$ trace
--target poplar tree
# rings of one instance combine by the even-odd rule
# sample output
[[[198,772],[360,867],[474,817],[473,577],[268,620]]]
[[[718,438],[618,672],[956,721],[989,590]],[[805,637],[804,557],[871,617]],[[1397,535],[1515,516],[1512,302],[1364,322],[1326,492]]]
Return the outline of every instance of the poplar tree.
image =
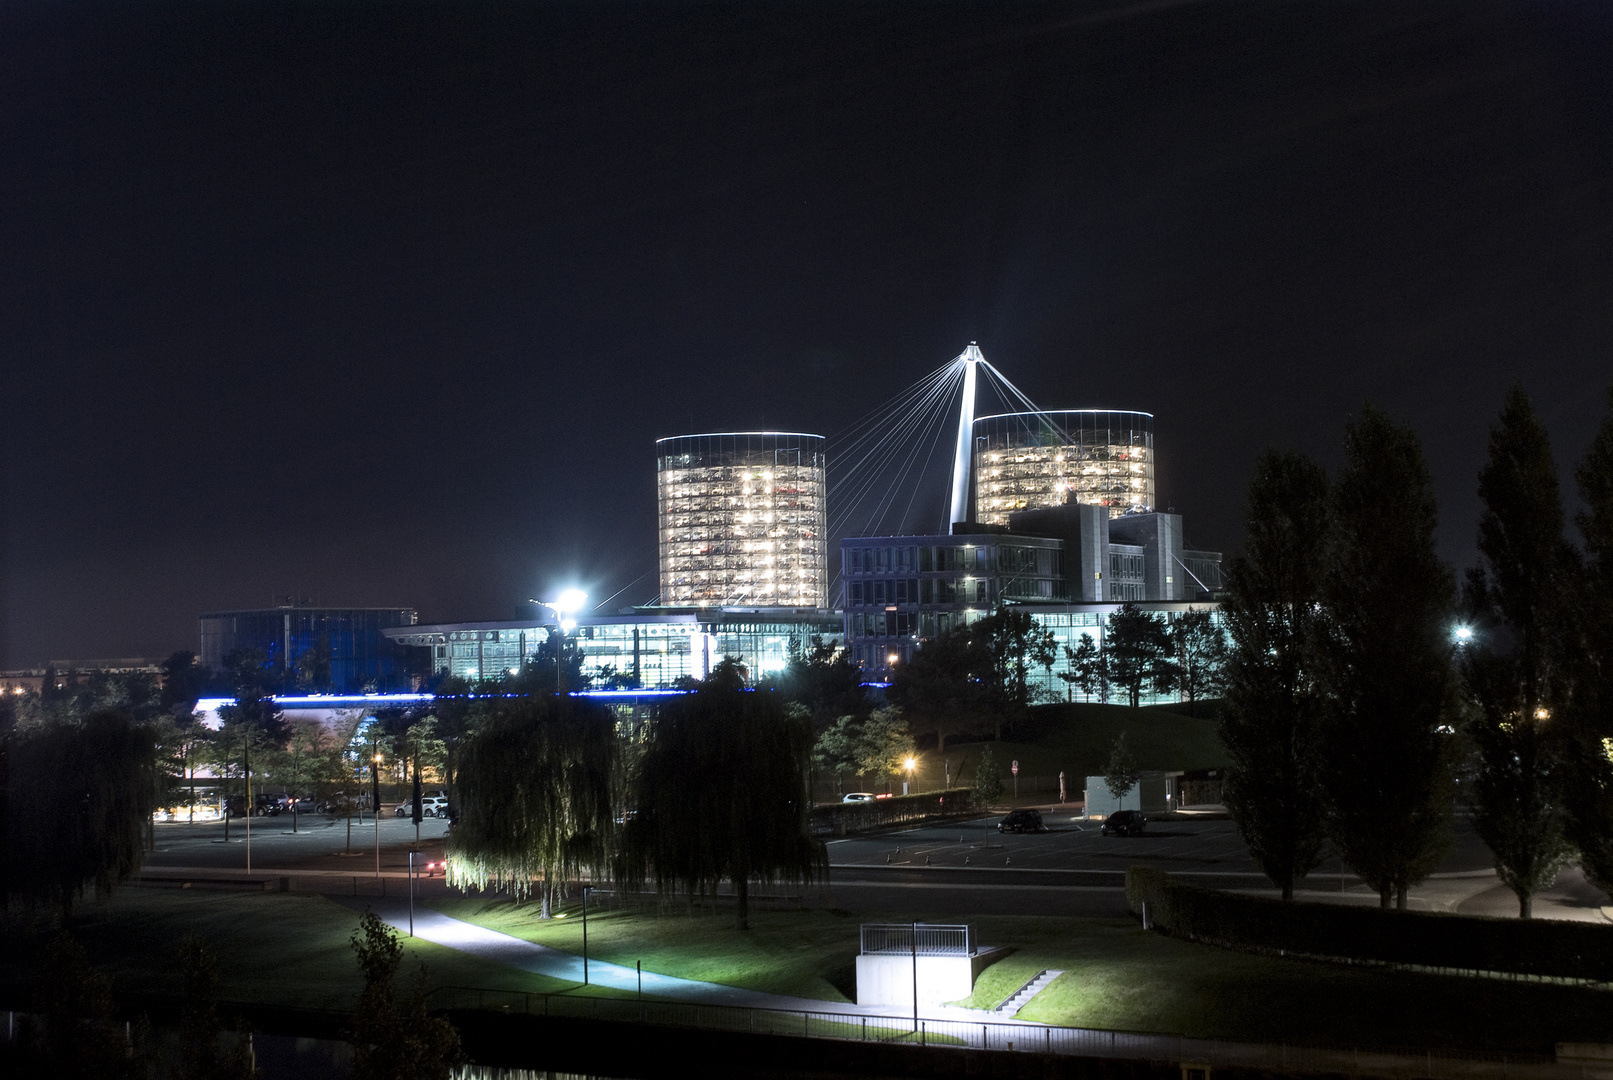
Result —
[[[1497,876],[1517,895],[1521,918],[1530,918],[1532,895],[1552,884],[1573,853],[1565,832],[1566,758],[1563,752],[1561,705],[1566,687],[1561,662],[1566,577],[1573,560],[1562,535],[1563,512],[1546,429],[1521,388],[1514,386],[1490,435],[1489,460],[1479,474],[1479,493],[1483,506],[1477,535],[1481,564],[1469,572],[1464,596],[1475,634],[1462,651],[1462,680],[1475,709],[1467,728],[1477,753],[1472,788],[1476,830],[1495,856]]]
[[[1379,893],[1381,906],[1405,908],[1407,888],[1430,874],[1448,846],[1451,793],[1448,726],[1451,685],[1450,629],[1454,592],[1453,574],[1435,553],[1437,506],[1418,438],[1369,403],[1346,431],[1344,467],[1332,494],[1332,554],[1324,587],[1328,620],[1321,651],[1328,690],[1322,741],[1326,767],[1321,773],[1328,806],[1331,837],[1343,860]]]
[[[1565,652],[1570,689],[1563,718],[1573,737],[1575,779],[1570,788],[1568,834],[1579,850],[1580,864],[1589,881],[1613,899],[1613,386],[1608,390],[1608,412],[1575,475],[1584,510],[1575,518],[1585,546],[1585,562],[1577,571],[1573,593],[1573,640]]]
[[[1286,900],[1292,899],[1295,884],[1320,862],[1325,841],[1318,740],[1323,703],[1316,656],[1329,529],[1329,491],[1324,469],[1302,454],[1269,450],[1259,459],[1247,497],[1245,554],[1230,561],[1222,613],[1230,640],[1220,735],[1231,759],[1224,783],[1224,799],[1254,859]]]

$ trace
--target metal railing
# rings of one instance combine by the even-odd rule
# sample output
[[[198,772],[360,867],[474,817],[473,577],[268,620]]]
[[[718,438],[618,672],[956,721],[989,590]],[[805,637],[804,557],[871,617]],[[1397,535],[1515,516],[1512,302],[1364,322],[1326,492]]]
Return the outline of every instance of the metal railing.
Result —
[[[901,955],[969,957],[975,954],[972,926],[947,924],[861,924],[861,954],[866,955]]]
[[[946,1047],[1247,1067],[1291,1074],[1307,1072],[1448,1080],[1559,1080],[1586,1075],[1582,1068],[1539,1055],[1509,1054],[1450,1055],[1427,1051],[1361,1050],[1230,1042],[1172,1035],[1064,1027],[1026,1023],[925,1019],[915,1024],[911,1016],[872,1016],[849,1012],[771,1009],[661,1001],[652,999],[593,997],[445,986],[429,993],[432,1009],[494,1011],[506,1014],[637,1023],[764,1034]]]

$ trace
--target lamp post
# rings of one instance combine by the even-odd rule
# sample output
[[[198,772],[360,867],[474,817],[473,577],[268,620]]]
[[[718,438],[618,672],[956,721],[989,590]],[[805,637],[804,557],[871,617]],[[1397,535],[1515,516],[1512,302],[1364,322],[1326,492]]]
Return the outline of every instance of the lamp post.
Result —
[[[583,943],[584,977],[585,986],[589,984],[588,934],[587,929],[588,895],[592,887],[584,885],[582,889],[583,921]]]
[[[416,852],[412,849],[409,853],[408,864],[409,908],[409,936],[414,937],[414,891],[415,887],[414,880],[414,867]]]
[[[562,591],[555,601],[551,602],[540,601],[534,598],[529,598],[529,602],[550,609],[555,615],[562,637],[577,626],[575,616],[584,608],[589,594],[577,588],[569,588]],[[556,694],[564,692],[561,651],[558,646],[555,654],[556,676]]]
[[[910,755],[904,759],[903,764],[908,778],[904,780],[904,788],[903,792],[904,796],[910,794],[909,788],[913,773],[917,763],[916,758]]]
[[[379,880],[381,867],[379,823],[380,819],[379,778],[379,768],[383,760],[383,755],[377,750],[373,753],[372,762],[372,815],[374,819],[375,837],[375,875]]]

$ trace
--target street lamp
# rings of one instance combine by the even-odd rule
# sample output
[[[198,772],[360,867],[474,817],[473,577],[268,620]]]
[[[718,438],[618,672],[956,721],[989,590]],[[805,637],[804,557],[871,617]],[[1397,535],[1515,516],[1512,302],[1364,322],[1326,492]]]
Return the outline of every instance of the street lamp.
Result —
[[[915,756],[909,755],[903,761],[903,766],[907,774],[907,778],[904,782],[904,796],[909,794],[909,785],[911,781],[914,769],[916,768],[917,762]]]
[[[379,824],[380,818],[379,779],[379,769],[383,760],[383,756],[378,750],[373,754],[372,767],[372,815],[374,819],[375,835],[375,872],[378,880],[380,877],[381,864]]]
[[[577,624],[575,616],[586,606],[588,595],[585,591],[575,588],[569,588],[562,591],[553,602],[540,601],[534,598],[529,598],[529,602],[551,609],[555,614],[562,636],[575,628]],[[555,656],[557,693],[563,690],[562,675],[561,650],[557,646]]]
[[[1474,631],[1469,625],[1460,625],[1455,628],[1453,632],[1453,637],[1458,646],[1463,646],[1469,644],[1472,640],[1474,636]]]

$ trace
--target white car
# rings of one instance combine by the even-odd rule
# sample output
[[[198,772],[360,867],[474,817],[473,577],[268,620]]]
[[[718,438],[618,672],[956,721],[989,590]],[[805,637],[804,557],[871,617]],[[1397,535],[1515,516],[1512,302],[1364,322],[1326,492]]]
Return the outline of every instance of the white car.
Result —
[[[842,803],[849,804],[872,802],[876,800],[877,796],[872,793],[862,792],[846,793],[842,799]]]

